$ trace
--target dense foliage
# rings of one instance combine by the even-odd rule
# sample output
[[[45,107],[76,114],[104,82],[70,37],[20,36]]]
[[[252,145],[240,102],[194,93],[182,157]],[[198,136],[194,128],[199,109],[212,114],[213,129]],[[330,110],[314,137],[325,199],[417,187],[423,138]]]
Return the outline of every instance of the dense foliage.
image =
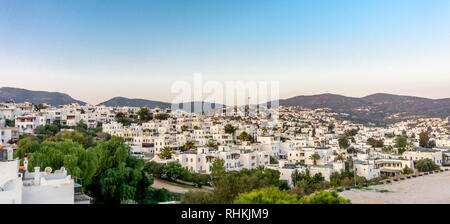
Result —
[[[350,145],[348,136],[343,136],[338,139],[339,147],[343,149],[347,149]]]
[[[429,147],[429,138],[430,140],[429,133],[424,131],[419,134],[419,144],[420,146],[425,148]]]
[[[438,165],[433,161],[432,160],[427,158],[428,159],[423,159],[418,161],[416,165],[415,165],[418,171],[421,172],[427,172],[435,170],[439,170],[440,169],[439,165]]]
[[[294,194],[290,194],[287,192],[274,187],[269,187],[271,188],[266,188],[254,190],[250,192],[240,194],[234,202],[234,204],[351,204],[351,202],[339,196],[336,191],[328,192],[324,191],[316,192],[312,195],[299,198]]]
[[[147,122],[153,119],[153,115],[148,108],[142,108],[137,112],[138,118],[139,116],[139,121],[140,123]]]
[[[225,133],[234,135],[236,131],[236,128],[230,124],[227,124],[224,128]]]
[[[148,173],[157,178],[164,179],[171,181],[175,181],[179,180],[187,182],[190,182],[199,187],[206,185],[210,185],[211,179],[209,175],[191,172],[187,169],[181,166],[181,164],[177,163],[160,164],[152,161],[146,164],[145,168]]]
[[[214,189],[212,192],[201,193],[194,192],[192,191],[185,194],[182,200],[183,203],[191,204],[208,201],[208,203],[217,204],[228,204],[232,203],[240,193],[250,192],[255,189],[259,189],[269,187],[273,187],[280,188],[283,183],[279,180],[280,174],[278,170],[267,169],[263,167],[259,167],[256,169],[249,170],[245,169],[238,172],[225,172],[224,162],[220,159],[218,159],[213,162],[211,169]]]
[[[239,135],[239,140],[244,141],[248,141],[253,143],[254,142],[254,138],[246,132],[245,131],[243,132]]]
[[[382,139],[378,139],[370,138],[367,140],[367,144],[371,145],[373,148],[382,147],[384,146],[384,141]]]
[[[407,146],[407,138],[404,136],[397,136],[395,140],[395,144],[394,146],[398,148],[403,148]]]
[[[28,170],[33,170],[33,167],[40,167],[42,171],[46,167],[50,167],[54,170],[60,169],[63,166],[72,175],[82,179],[85,184],[90,184],[96,171],[97,161],[97,157],[93,152],[87,151],[83,148],[83,146],[69,139],[59,142],[55,142],[45,141],[41,143],[33,141],[29,138],[25,138],[18,142],[18,148],[15,153],[17,158],[18,157],[23,160],[24,155],[26,152],[29,156]]]
[[[93,135],[98,136],[99,128],[88,129],[86,125],[81,123],[74,127],[75,131],[56,132],[55,126],[42,127],[37,130],[41,135],[39,138],[28,136],[22,138],[18,143],[18,148],[15,152],[15,156],[23,160],[25,152],[29,155],[29,170],[37,166],[41,167],[41,170],[48,166],[55,170],[59,169],[63,166],[85,189],[87,194],[93,197],[96,203],[129,203],[133,202],[142,203],[156,203],[161,199],[171,199],[173,195],[162,192],[158,189],[154,189],[150,187],[154,180],[149,177],[144,160],[132,156],[129,148],[122,138],[116,137],[94,141]]]
[[[161,159],[165,159],[173,157],[172,156],[172,149],[169,147],[165,147],[161,149],[159,154],[158,155]]]
[[[161,120],[167,120],[170,116],[169,114],[165,113],[161,113],[154,115],[154,119]]]
[[[239,194],[236,200],[234,200],[234,204],[299,204],[297,196],[275,187],[267,187],[269,188],[256,189],[252,191],[247,193],[243,193]]]

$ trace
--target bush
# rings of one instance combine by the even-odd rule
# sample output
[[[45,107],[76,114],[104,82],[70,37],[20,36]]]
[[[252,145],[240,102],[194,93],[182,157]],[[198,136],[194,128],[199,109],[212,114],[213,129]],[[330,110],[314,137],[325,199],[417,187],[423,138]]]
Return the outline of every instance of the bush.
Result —
[[[297,200],[297,195],[288,193],[279,189],[274,187],[266,188],[251,191],[248,193],[244,193],[240,194],[234,202],[234,204],[351,204],[351,202],[339,196],[336,191],[329,192],[323,191],[317,192],[313,195],[308,197],[303,197]]]
[[[212,204],[213,202],[213,196],[211,192],[210,192],[191,190],[183,195],[181,198],[181,203],[184,204]]]
[[[422,159],[421,161],[420,159],[416,165],[416,169],[417,168],[419,172],[427,172],[435,170],[439,170],[441,168],[430,159]]]
[[[303,197],[298,201],[302,204],[351,204],[351,201],[340,197],[336,191],[327,192],[325,191],[319,191],[321,192],[317,192],[313,195],[308,197]]]
[[[257,189],[252,191],[248,193],[241,193],[234,202],[234,204],[298,204],[298,200],[296,195],[292,195],[283,190],[279,190],[278,188],[274,187],[268,187],[270,188]]]

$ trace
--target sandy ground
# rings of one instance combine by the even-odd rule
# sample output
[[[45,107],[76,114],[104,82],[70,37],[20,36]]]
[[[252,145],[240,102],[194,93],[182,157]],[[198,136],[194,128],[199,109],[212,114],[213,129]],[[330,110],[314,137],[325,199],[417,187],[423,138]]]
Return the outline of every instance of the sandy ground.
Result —
[[[355,204],[450,204],[450,172],[448,171],[409,179],[401,180],[389,184],[370,186],[364,189],[353,189],[348,191],[340,192],[339,195],[350,200]],[[388,190],[388,192],[377,192],[377,190]]]

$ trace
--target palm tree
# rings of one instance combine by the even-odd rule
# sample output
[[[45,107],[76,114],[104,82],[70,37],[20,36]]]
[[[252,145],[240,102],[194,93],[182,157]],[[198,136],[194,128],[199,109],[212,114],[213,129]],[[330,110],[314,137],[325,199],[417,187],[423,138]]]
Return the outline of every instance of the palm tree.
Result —
[[[234,140],[234,138],[235,134],[236,130],[237,129],[230,124],[227,124],[224,128],[225,133],[230,134],[232,134]]]
[[[317,153],[315,153],[309,157],[311,158],[309,159],[313,160],[313,164],[316,165],[317,164],[317,160],[320,160],[321,158],[319,154]]]
[[[169,147],[163,147],[165,148],[161,149],[161,151],[158,156],[162,159],[164,159],[172,157],[172,149]]]
[[[218,149],[218,145],[213,142],[214,141],[209,141],[206,146],[210,148]]]
[[[341,154],[340,153],[337,157],[336,156],[334,160],[335,162],[338,161],[345,161],[345,157]]]
[[[195,148],[195,143],[191,141],[187,141],[184,146],[184,150],[187,151],[192,150],[190,149],[195,149],[196,147]]]

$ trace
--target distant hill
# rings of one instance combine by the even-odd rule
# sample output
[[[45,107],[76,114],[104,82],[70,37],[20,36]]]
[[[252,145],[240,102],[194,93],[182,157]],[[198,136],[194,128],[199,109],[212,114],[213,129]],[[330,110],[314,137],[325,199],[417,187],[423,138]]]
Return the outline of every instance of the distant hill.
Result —
[[[114,107],[120,106],[137,107],[147,107],[152,108],[156,107],[163,108],[168,108],[172,105],[171,104],[166,102],[156,101],[141,99],[131,99],[123,97],[115,97],[107,101],[101,103],[98,105],[102,105]]]
[[[144,99],[131,99],[123,97],[116,97],[109,100],[99,104],[99,105],[112,106],[119,106],[140,107],[146,107],[153,108],[158,107],[162,109],[168,108],[172,108],[172,104],[167,102],[157,101],[148,100]],[[204,102],[204,105],[209,108],[216,109],[221,108],[224,106],[221,104],[217,104],[206,102]],[[202,103],[203,102],[190,102],[191,106],[191,110],[189,111],[193,111],[196,106],[201,107]],[[177,105],[180,109],[184,109],[182,104]]]
[[[439,117],[444,118],[450,116],[450,98],[440,99],[430,99],[418,97],[397,95],[381,93],[377,93],[362,98],[348,97],[340,95],[330,94],[325,94],[306,96],[298,96],[280,100],[280,105],[285,106],[299,106],[312,109],[323,108],[328,108],[337,113],[346,113],[350,115],[348,119],[363,122],[373,122],[377,123],[384,122],[393,122],[414,117]]]
[[[450,98],[440,99],[432,99],[410,96],[405,96],[382,93],[374,94],[360,98],[326,93],[326,94],[303,96],[297,96],[286,99],[280,99],[279,104],[283,106],[299,106],[312,109],[323,108],[327,108],[339,114],[338,117],[364,123],[372,122],[381,124],[394,122],[410,118],[431,117],[437,117],[444,118],[450,116]],[[18,103],[28,101],[34,104],[46,103],[55,106],[77,103],[84,106],[87,103],[74,99],[66,94],[57,92],[35,91],[17,88],[4,87],[0,89],[0,102],[4,102],[11,99]],[[123,97],[115,97],[99,105],[114,106],[147,107],[171,108],[171,103],[160,101],[155,101],[143,99],[131,99]],[[209,107],[213,109],[218,109],[224,107],[224,105],[204,102]],[[196,106],[200,107],[202,102],[190,102],[192,111]]]
[[[278,103],[283,106],[298,106],[298,105],[309,108],[313,109],[320,108],[328,108],[333,109],[339,111],[345,111],[348,107],[355,108],[365,106],[367,102],[360,98],[347,97],[345,96],[327,93],[327,94],[314,95],[306,96],[298,96],[282,100]]]
[[[8,87],[2,87],[0,90],[0,102],[4,102],[12,99],[17,103],[21,103],[27,101],[34,104],[46,103],[51,105],[56,106],[74,103],[77,103],[81,105],[85,105],[87,103],[77,100],[73,99],[72,97],[66,94],[57,92],[37,91],[33,91],[24,89]]]

